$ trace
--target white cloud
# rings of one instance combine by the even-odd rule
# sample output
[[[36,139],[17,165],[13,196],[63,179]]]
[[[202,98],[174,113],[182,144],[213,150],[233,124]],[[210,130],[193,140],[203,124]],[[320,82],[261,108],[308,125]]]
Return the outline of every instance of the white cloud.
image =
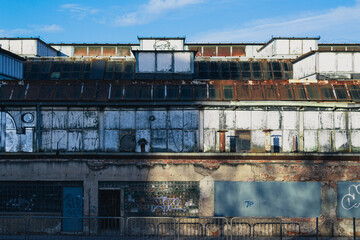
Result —
[[[148,23],[158,18],[163,14],[170,11],[185,7],[185,6],[202,3],[204,0],[150,0],[148,3],[141,5],[137,11],[131,12],[116,18],[115,23],[116,26],[125,26],[140,25]]]
[[[99,12],[101,10],[86,6],[85,6],[78,4],[64,4],[60,6],[60,11],[69,11],[72,17],[77,19],[79,20],[83,20],[86,16],[91,15],[93,15]]]
[[[58,32],[63,30],[62,27],[56,24],[51,24],[53,25],[48,25],[38,26],[34,29],[37,31],[42,32]]]
[[[191,39],[191,41],[202,42],[231,42],[266,41],[272,36],[322,36],[322,40],[335,42],[342,41],[353,41],[360,38],[360,0],[357,0],[357,3],[351,7],[339,7],[334,9],[330,9],[326,12],[319,13],[315,12],[293,18],[287,17],[268,19],[260,19],[252,22],[246,23],[244,27],[236,29],[220,30],[214,30],[210,32],[203,33]]]

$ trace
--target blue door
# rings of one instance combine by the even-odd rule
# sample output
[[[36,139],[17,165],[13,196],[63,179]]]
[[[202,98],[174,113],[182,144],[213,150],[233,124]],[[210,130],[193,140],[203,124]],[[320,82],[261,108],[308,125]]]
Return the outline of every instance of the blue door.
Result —
[[[62,224],[63,231],[67,232],[71,232],[75,230],[77,224],[79,224],[78,229],[80,232],[82,229],[82,223],[78,221],[78,218],[81,218],[83,215],[83,188],[81,187],[64,187],[63,190],[63,217],[69,217],[74,219],[75,221],[75,227],[72,219],[63,219]]]
[[[280,142],[278,137],[274,137],[273,141],[274,139],[274,152],[280,152]]]

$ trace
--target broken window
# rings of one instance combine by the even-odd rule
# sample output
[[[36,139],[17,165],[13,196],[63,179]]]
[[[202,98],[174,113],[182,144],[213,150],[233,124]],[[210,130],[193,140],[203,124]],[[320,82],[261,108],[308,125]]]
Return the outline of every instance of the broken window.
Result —
[[[224,85],[223,88],[223,96],[224,100],[232,100],[234,99],[233,86],[234,85]]]
[[[209,100],[221,100],[221,93],[220,89],[221,90],[219,86],[210,85],[209,88]]]
[[[197,85],[193,86],[195,87],[195,99],[198,100],[206,100],[207,98],[207,86],[205,85]]]
[[[167,88],[167,99],[170,100],[178,100],[179,98],[179,86],[175,85],[168,85]]]
[[[282,70],[280,62],[272,62],[272,63],[274,78],[275,79],[277,80],[284,79],[283,76]]]
[[[251,137],[251,132],[248,130],[236,130],[235,132],[235,136],[231,137],[230,140],[230,152],[247,152],[251,150],[251,141],[250,143]]]
[[[253,79],[256,80],[261,80],[262,78],[261,74],[261,70],[260,63],[258,62],[252,62],[252,67]]]
[[[250,63],[248,62],[241,62],[241,68],[242,76],[242,80],[250,80],[251,78]]]
[[[193,98],[193,90],[192,85],[182,85],[181,88],[181,99],[184,100],[192,100]]]
[[[156,100],[164,100],[165,98],[165,86],[163,85],[154,85],[153,88],[153,99]]]

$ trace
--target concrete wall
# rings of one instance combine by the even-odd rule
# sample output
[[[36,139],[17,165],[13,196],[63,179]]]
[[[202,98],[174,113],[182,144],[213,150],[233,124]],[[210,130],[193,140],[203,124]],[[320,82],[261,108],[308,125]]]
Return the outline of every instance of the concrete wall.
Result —
[[[10,160],[5,158],[0,159],[0,173],[3,181],[63,181],[82,182],[84,190],[83,209],[84,215],[97,216],[99,207],[98,196],[100,183],[106,181],[117,183],[125,183],[146,181],[150,182],[165,181],[171,184],[177,181],[190,182],[188,181],[198,182],[200,191],[198,197],[199,205],[198,216],[214,216],[215,201],[214,194],[214,186],[216,181],[246,182],[317,182],[321,183],[320,235],[330,236],[332,229],[331,224],[334,224],[335,234],[350,235],[352,227],[350,218],[348,224],[347,220],[339,217],[338,212],[344,194],[348,190],[338,189],[342,182],[360,182],[360,168],[357,161],[345,161],[346,155],[339,155],[338,160],[292,160],[275,160],[270,161],[258,160],[228,160],[219,154],[217,159],[209,159],[203,158],[200,162],[194,155],[194,160],[179,159],[166,161],[148,159],[138,160],[136,165],[130,160],[123,159],[119,157],[115,160],[66,160],[60,156],[56,159],[31,160],[25,161],[20,156],[18,160],[14,159]],[[289,221],[298,222],[305,221],[314,223],[314,219],[290,219]],[[160,216],[173,216],[173,211],[167,211]],[[281,202],[282,201],[270,203],[277,207],[277,203]],[[251,207],[256,207],[259,202],[255,202]],[[236,193],[232,193],[232,197],[236,197]],[[168,197],[165,192],[162,196]]]
[[[16,54],[23,56],[37,56],[44,57],[53,56],[57,56],[57,52],[56,51],[37,39],[0,39],[0,44],[2,48]]]

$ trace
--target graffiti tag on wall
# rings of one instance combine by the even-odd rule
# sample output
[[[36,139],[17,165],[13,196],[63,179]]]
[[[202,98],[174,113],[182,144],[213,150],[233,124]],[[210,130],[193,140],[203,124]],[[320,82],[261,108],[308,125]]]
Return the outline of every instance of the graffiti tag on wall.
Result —
[[[156,203],[156,205],[151,206],[151,211],[154,212],[158,209],[159,209],[163,212],[164,216],[166,212],[169,212],[174,210],[178,210],[186,212],[186,209],[184,209],[179,206],[180,204],[180,199],[178,198],[159,197],[158,197],[154,197],[154,199]]]
[[[350,210],[353,208],[358,208],[360,205],[360,184],[358,185],[350,185],[348,189],[348,193],[342,198],[341,203],[342,208],[343,208],[346,210]]]

